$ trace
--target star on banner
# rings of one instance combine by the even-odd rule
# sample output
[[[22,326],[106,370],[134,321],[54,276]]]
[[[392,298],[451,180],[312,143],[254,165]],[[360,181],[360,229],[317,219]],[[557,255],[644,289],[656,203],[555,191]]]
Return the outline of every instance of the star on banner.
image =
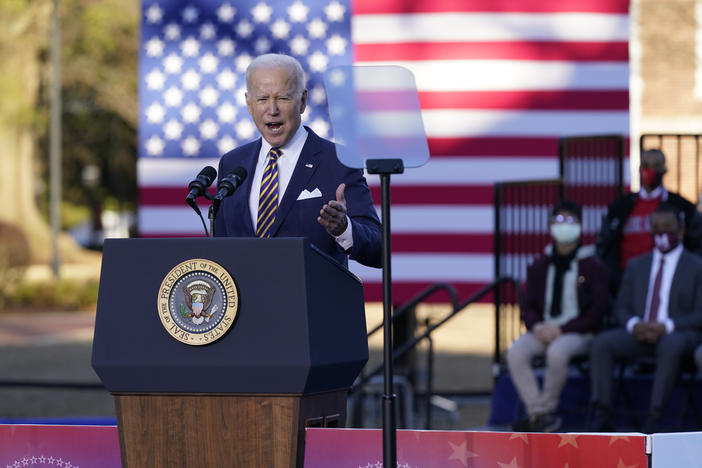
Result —
[[[562,434],[558,436],[561,438],[560,444],[559,442],[558,448],[560,448],[566,445],[571,445],[576,448],[579,448],[576,439],[580,436],[578,435]]]
[[[517,463],[516,457],[514,457],[509,464],[501,463],[502,462],[497,462],[500,467],[501,468],[521,468]]]
[[[619,459],[619,461],[617,467],[618,468],[637,468],[638,466],[638,464],[630,465],[625,465],[622,459]]]
[[[528,437],[526,433],[514,433],[510,436],[509,440],[517,439],[521,439],[524,443],[529,444]]]
[[[479,454],[471,452],[467,448],[467,441],[464,440],[460,445],[456,445],[449,441],[448,444],[450,445],[453,452],[448,458],[448,460],[460,460],[465,467],[469,466],[468,465],[467,458],[477,457]]]
[[[622,440],[626,442],[628,442],[630,441],[628,436],[611,436],[610,439],[609,446],[613,445],[617,440]]]

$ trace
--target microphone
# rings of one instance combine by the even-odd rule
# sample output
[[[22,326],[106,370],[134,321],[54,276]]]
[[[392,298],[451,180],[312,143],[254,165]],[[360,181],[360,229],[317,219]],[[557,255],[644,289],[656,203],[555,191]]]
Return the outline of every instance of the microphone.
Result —
[[[245,168],[238,166],[220,180],[217,185],[217,193],[213,200],[221,201],[225,198],[232,195],[247,177],[247,172]]]
[[[216,170],[211,166],[207,166],[202,169],[195,179],[189,183],[188,188],[190,191],[186,199],[187,203],[192,206],[197,197],[205,195],[207,188],[211,185],[217,174]]]

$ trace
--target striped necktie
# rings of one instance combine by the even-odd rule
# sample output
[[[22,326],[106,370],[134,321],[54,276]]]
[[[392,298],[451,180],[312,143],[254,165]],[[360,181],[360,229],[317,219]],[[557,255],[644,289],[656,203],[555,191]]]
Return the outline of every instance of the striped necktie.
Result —
[[[270,230],[275,220],[278,207],[279,181],[277,161],[282,154],[281,150],[277,148],[271,148],[268,154],[268,160],[262,178],[259,199],[256,237],[268,238],[271,234]]]

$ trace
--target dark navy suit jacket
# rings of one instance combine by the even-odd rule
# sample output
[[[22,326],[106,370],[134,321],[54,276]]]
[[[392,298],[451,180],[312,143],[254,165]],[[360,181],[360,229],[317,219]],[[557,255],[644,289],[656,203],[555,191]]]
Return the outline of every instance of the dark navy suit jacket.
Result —
[[[347,265],[347,256],[367,266],[380,267],[382,262],[381,253],[382,245],[380,221],[375,210],[368,186],[361,170],[347,168],[338,161],[333,143],[318,136],[310,129],[306,127],[308,135],[289,184],[281,200],[275,221],[271,230],[271,237],[307,237],[319,249],[334,258],[342,265]],[[244,167],[249,175],[240,188],[231,196],[223,200],[216,218],[215,233],[216,237],[256,237],[249,206],[253,177],[261,146],[261,138],[255,141],[237,148],[225,154],[220,161],[218,173],[220,178],[229,173],[238,166]],[[336,189],[341,182],[346,183],[345,194],[348,216],[352,224],[353,247],[345,252],[332,236],[317,221],[322,205],[336,198]],[[310,192],[319,189],[321,197],[298,200],[299,195],[306,189]]]

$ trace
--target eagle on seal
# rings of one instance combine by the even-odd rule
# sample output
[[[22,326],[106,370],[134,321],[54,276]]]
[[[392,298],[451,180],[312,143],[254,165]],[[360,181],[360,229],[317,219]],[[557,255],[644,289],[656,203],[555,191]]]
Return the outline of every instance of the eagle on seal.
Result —
[[[194,323],[198,325],[205,321],[209,321],[212,314],[207,313],[215,293],[215,288],[207,282],[202,280],[196,280],[189,283],[183,288],[185,301],[188,308],[192,312],[186,313],[185,318],[190,320]]]

